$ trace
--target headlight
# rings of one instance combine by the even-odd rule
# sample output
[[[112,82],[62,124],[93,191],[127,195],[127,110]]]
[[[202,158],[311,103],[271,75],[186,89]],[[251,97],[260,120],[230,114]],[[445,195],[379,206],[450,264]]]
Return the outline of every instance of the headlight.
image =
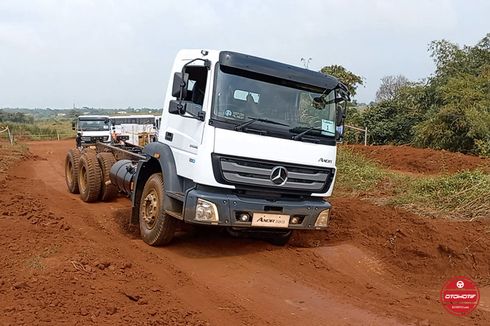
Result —
[[[319,214],[315,223],[315,227],[327,227],[328,222],[329,218],[329,209],[325,209],[327,210],[324,210]]]
[[[216,206],[214,203],[198,198],[196,206],[196,212],[195,219],[196,221],[209,222],[213,224],[217,224],[219,220],[218,211]]]
[[[82,136],[81,139],[83,141],[90,141],[91,139],[91,137],[89,136]]]

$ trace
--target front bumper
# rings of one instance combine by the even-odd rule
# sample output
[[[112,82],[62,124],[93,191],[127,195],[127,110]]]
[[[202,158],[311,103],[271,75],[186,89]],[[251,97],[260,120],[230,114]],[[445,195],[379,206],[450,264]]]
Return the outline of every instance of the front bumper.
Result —
[[[293,200],[293,199],[270,200],[259,198],[242,196],[229,192],[224,189],[207,188],[205,189],[193,189],[188,192],[185,200],[184,213],[184,221],[188,223],[227,226],[237,228],[263,229],[265,228],[253,226],[251,221],[245,222],[239,221],[238,216],[245,211],[251,215],[254,213],[262,213],[279,214],[299,217],[302,219],[300,224],[293,224],[289,223],[287,227],[279,228],[274,228],[274,230],[310,229],[325,229],[325,227],[316,227],[315,223],[319,214],[326,209],[331,209],[331,204],[320,198],[314,198]],[[196,210],[196,206],[198,198],[203,199],[216,205],[218,211],[219,221],[214,223],[204,222],[195,220]]]

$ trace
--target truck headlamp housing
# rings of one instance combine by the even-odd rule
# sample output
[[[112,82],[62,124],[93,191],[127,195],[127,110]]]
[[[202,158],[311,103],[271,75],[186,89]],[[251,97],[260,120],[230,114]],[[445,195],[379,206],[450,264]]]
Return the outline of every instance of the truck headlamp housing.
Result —
[[[322,228],[327,227],[329,218],[330,210],[328,209],[321,211],[317,218],[316,222],[315,223],[315,228]]]
[[[207,222],[208,222],[212,224],[217,224],[219,220],[218,211],[216,205],[213,203],[200,198],[198,198],[196,206],[196,210],[195,219],[196,221]]]
[[[91,141],[91,137],[89,136],[82,136],[81,139],[83,141]]]

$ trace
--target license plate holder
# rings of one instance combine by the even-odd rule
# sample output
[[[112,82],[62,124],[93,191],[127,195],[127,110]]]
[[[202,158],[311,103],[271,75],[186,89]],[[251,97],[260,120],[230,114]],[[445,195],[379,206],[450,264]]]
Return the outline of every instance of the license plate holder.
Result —
[[[261,213],[253,213],[252,220],[252,227],[261,227],[282,228],[288,228],[290,215],[279,214]]]

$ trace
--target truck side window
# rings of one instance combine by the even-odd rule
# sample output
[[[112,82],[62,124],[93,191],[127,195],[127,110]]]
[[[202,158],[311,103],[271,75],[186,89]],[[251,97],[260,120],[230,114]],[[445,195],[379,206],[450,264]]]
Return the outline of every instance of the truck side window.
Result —
[[[189,79],[187,97],[183,100],[190,101],[194,103],[202,106],[203,104],[206,86],[207,76],[208,71],[206,67],[200,66],[189,66],[185,68],[185,72],[189,74]]]

